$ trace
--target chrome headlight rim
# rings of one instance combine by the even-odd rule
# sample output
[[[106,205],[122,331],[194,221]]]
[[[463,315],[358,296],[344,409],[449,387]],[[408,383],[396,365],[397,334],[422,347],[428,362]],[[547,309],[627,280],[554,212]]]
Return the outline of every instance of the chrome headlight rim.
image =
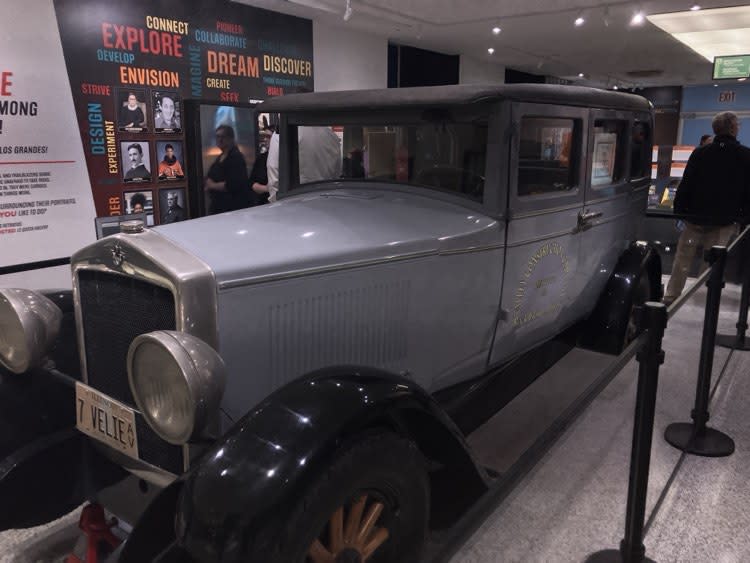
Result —
[[[0,336],[2,336],[4,327],[6,331],[16,331],[15,335],[6,334],[4,341],[0,341],[0,363],[6,369],[17,374],[21,374],[41,365],[53,347],[59,333],[63,314],[59,307],[52,301],[36,291],[18,288],[1,288],[0,293]],[[16,344],[4,344],[14,336]]]
[[[137,406],[149,425],[159,437],[174,445],[183,445],[200,437],[207,428],[212,414],[218,412],[226,381],[225,368],[223,361],[216,351],[201,339],[183,332],[162,330],[148,333],[136,337],[130,345],[127,357],[127,366],[129,385]],[[168,355],[179,376],[178,384],[183,387],[178,391],[187,395],[189,413],[181,427],[175,428],[154,416],[149,404],[149,397],[144,397],[139,384],[139,377],[148,375],[135,373],[135,361],[144,344],[155,345]],[[159,373],[151,375],[159,377]]]

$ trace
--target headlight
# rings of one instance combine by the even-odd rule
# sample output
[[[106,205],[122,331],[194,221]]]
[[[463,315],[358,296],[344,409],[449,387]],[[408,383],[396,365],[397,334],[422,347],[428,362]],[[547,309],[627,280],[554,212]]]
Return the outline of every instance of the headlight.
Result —
[[[169,443],[181,445],[199,436],[206,427],[212,414],[218,411],[226,380],[224,363],[216,351],[200,339],[178,331],[155,331],[138,337],[130,344],[127,361],[129,384],[137,405],[149,424],[158,435]]]
[[[41,364],[55,342],[61,325],[62,312],[51,300],[33,291],[20,289],[0,289],[0,363],[7,369],[15,373],[22,373]]]

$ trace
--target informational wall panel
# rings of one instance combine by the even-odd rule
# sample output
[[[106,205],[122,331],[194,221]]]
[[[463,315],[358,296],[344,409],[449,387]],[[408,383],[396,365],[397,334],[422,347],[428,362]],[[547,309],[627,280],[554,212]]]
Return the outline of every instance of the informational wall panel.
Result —
[[[63,258],[94,240],[94,207],[61,46],[51,0],[3,0],[0,22],[0,167],[0,268]]]
[[[186,193],[189,152],[185,146],[184,100],[195,99],[240,104],[292,92],[313,90],[312,21],[233,3],[190,0],[111,2],[103,0],[55,0],[58,23],[98,216],[121,215],[142,208],[149,216],[149,222],[159,223],[166,210],[160,210],[160,202],[166,201],[163,192]]]

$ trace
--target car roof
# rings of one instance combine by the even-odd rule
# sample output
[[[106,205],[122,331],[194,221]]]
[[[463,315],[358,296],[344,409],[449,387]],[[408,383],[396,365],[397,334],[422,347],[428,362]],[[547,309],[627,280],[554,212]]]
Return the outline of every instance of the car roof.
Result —
[[[586,87],[542,84],[481,85],[480,84],[442,86],[323,92],[284,95],[264,102],[258,107],[260,111],[277,113],[292,112],[310,112],[360,110],[412,109],[426,107],[450,107],[506,100],[514,100],[527,102],[640,111],[650,111],[651,103],[641,96]]]

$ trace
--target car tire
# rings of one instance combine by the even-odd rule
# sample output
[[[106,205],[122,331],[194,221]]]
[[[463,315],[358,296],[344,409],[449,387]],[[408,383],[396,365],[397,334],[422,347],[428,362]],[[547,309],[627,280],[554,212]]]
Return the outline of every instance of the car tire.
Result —
[[[251,553],[249,561],[274,563],[413,563],[417,561],[426,537],[429,511],[429,485],[424,460],[416,446],[410,441],[390,433],[383,433],[368,437],[337,455],[326,472],[320,475],[290,516],[279,534],[276,553]]]

